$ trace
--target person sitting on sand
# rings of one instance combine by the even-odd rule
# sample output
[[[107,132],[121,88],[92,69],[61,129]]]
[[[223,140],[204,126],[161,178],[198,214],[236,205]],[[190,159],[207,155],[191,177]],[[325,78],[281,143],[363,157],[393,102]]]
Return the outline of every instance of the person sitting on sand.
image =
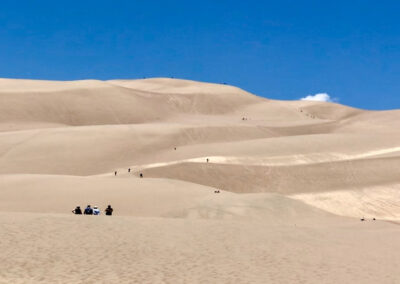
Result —
[[[93,210],[90,205],[87,205],[87,206],[84,211],[84,214],[87,215],[93,215]]]
[[[99,210],[98,206],[94,206],[93,211],[93,215],[100,215],[100,208]]]
[[[106,209],[105,210],[105,215],[110,216],[111,216],[113,212],[113,207],[112,209],[111,205],[108,205]]]
[[[72,209],[72,213],[79,215],[83,214],[82,213],[80,206],[76,206],[76,207],[73,211]]]

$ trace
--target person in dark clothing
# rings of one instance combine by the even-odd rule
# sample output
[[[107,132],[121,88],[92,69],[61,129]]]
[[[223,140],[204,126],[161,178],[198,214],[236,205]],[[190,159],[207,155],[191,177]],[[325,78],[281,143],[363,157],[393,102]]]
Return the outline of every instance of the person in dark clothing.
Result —
[[[80,206],[76,206],[76,207],[73,211],[72,209],[72,213],[79,215],[83,214],[82,213],[82,211],[80,207]]]
[[[93,210],[90,205],[87,205],[87,206],[84,211],[84,214],[87,215],[93,215]]]
[[[111,205],[108,205],[106,209],[105,210],[105,215],[110,216],[111,216],[113,212],[113,207],[112,209]]]
[[[143,174],[141,172],[140,174],[140,178],[143,178]]]
[[[131,171],[131,169],[129,167],[128,170],[129,174]]]
[[[117,171],[115,171],[114,173],[115,177],[117,175]]]

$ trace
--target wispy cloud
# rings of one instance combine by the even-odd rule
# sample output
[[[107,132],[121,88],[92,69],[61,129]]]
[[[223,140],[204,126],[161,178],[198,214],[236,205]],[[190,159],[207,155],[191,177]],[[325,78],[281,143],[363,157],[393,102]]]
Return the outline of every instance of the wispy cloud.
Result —
[[[336,101],[336,99],[332,99],[329,94],[325,93],[318,93],[314,95],[309,95],[300,99],[300,100],[311,101],[331,102]]]

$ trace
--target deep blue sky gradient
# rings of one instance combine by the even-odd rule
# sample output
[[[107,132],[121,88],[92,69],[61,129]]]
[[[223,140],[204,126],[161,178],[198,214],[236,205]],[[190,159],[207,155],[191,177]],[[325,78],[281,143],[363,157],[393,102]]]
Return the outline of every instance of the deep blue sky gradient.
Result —
[[[400,108],[400,1],[388,1],[351,0],[343,1],[207,1],[122,1],[83,0],[79,1],[14,1],[2,0],[0,8],[0,77],[60,80],[160,77],[173,77],[212,82],[226,82],[240,87],[261,96],[277,99],[297,99],[310,94],[326,92],[343,104],[370,109],[387,109]]]

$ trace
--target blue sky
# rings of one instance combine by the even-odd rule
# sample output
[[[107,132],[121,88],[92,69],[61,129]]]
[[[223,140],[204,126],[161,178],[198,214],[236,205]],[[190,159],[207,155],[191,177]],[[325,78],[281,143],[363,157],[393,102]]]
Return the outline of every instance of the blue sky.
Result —
[[[319,93],[326,93],[343,104],[369,109],[400,109],[400,1],[350,1],[233,1],[173,1],[104,1],[98,0],[70,1],[14,1],[2,0],[0,11],[0,77],[60,80],[165,77],[183,78],[211,82],[224,82],[235,85],[261,96],[277,99],[297,99]]]

